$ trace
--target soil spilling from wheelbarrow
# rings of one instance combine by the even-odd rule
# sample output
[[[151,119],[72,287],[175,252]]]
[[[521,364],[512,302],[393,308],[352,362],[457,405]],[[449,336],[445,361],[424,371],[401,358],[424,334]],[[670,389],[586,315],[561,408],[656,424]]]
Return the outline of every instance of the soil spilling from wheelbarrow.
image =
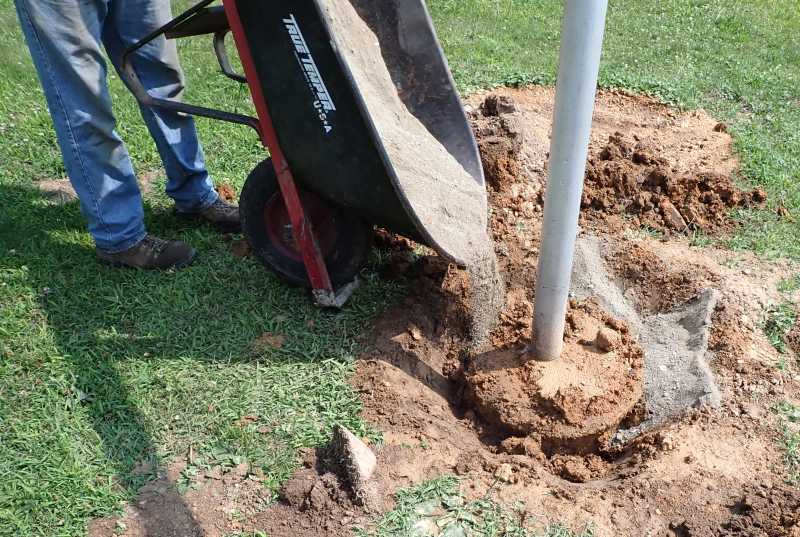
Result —
[[[488,234],[488,210],[485,190],[411,112],[401,98],[384,59],[384,52],[374,32],[358,12],[359,2],[326,0],[320,3],[332,29],[332,35],[355,81],[396,176],[397,186],[408,200],[407,212],[417,223],[417,228],[429,234],[440,253],[466,267],[471,275],[471,334],[474,348],[480,348],[494,324],[504,301],[504,286],[499,274],[493,243]]]

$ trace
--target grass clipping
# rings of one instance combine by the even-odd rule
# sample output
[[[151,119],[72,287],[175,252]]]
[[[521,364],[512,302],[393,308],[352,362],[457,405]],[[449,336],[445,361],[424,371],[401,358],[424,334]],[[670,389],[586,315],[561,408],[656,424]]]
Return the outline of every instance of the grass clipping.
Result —
[[[366,107],[383,144],[400,186],[410,204],[410,215],[418,221],[418,226],[429,233],[439,252],[467,267],[471,275],[472,339],[477,348],[484,342],[504,303],[504,289],[498,270],[493,244],[487,233],[488,210],[485,190],[408,109],[400,98],[384,61],[379,40],[349,1],[322,0],[320,4],[331,28],[335,43],[344,58],[365,102]]]

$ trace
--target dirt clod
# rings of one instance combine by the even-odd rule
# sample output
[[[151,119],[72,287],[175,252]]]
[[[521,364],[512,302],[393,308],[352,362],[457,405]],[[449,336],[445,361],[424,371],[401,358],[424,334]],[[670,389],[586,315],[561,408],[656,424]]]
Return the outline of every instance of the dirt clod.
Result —
[[[610,136],[607,144],[596,157],[589,160],[582,203],[586,221],[603,220],[610,215],[626,215],[634,220],[634,225],[644,226],[667,233],[684,233],[688,228],[716,233],[730,231],[734,226],[727,213],[733,208],[759,206],[766,202],[766,195],[762,188],[742,193],[728,176],[713,172],[677,173],[659,153],[658,147],[628,137],[618,132]]]
[[[231,253],[236,257],[242,258],[250,256],[252,252],[249,243],[243,239],[231,241]]]
[[[487,184],[495,190],[506,190],[519,180],[522,172],[522,167],[524,136],[516,118],[512,114],[517,110],[510,98],[493,95],[489,95],[480,107],[482,115],[475,118],[473,122]]]
[[[232,186],[225,183],[217,185],[216,190],[220,198],[225,201],[230,203],[236,201],[236,194]]]
[[[603,327],[599,329],[595,338],[595,344],[602,352],[610,352],[620,347],[622,340],[620,334],[609,328]]]

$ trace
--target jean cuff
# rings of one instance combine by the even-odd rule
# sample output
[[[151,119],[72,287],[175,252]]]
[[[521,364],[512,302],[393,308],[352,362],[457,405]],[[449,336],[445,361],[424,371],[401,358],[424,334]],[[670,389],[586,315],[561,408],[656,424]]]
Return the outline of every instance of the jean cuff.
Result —
[[[145,238],[148,233],[143,229],[141,232],[132,238],[117,244],[109,248],[104,247],[95,240],[96,247],[104,253],[113,254],[123,252],[135,246]]]
[[[203,212],[217,202],[219,195],[216,190],[212,189],[201,199],[201,201],[193,204],[189,207],[184,207],[180,205],[176,204],[176,210],[180,213],[190,214]]]

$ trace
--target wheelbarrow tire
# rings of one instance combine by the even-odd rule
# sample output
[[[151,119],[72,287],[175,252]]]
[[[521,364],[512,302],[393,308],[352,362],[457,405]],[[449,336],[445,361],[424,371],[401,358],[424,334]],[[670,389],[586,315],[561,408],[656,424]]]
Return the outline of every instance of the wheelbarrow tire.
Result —
[[[249,175],[240,195],[240,211],[242,230],[254,253],[264,265],[286,281],[296,286],[311,287],[305,266],[291,236],[288,218],[275,171],[270,158],[259,164]],[[332,283],[336,287],[352,282],[366,262],[371,249],[374,230],[373,226],[364,221],[353,211],[330,203],[307,191],[297,188],[307,216],[310,220],[317,236]]]

